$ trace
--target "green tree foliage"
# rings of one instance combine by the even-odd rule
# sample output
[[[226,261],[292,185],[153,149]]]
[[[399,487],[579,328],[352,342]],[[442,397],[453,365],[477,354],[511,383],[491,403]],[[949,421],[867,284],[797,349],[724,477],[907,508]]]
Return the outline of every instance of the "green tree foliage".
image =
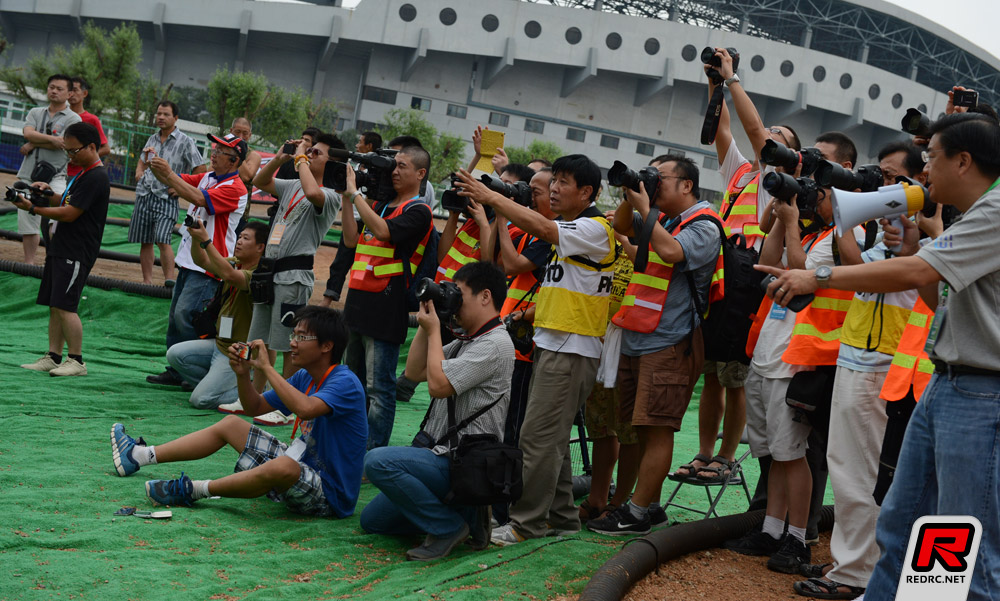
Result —
[[[566,153],[557,145],[551,142],[536,139],[531,142],[527,148],[515,147],[505,147],[505,152],[512,163],[526,164],[531,160],[535,158],[542,158],[552,162]]]
[[[441,132],[425,119],[420,110],[399,108],[388,111],[384,117],[384,124],[377,125],[376,130],[387,143],[393,138],[400,135],[410,135],[418,138],[431,157],[430,181],[435,183],[443,181],[451,173],[463,166],[464,144],[462,139],[452,134]]]

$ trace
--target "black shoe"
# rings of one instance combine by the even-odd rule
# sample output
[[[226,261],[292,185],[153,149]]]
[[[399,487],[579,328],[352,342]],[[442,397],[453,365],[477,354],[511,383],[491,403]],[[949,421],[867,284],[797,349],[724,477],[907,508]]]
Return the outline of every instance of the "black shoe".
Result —
[[[454,535],[446,537],[438,537],[428,534],[421,545],[406,552],[406,558],[411,561],[430,561],[440,559],[448,555],[454,547],[465,540],[469,535],[469,527],[463,521],[460,528]]]
[[[724,542],[722,546],[724,548],[744,555],[757,556],[771,556],[781,548],[782,540],[776,539],[760,530],[755,529],[738,539],[732,539]]]
[[[181,385],[180,386],[181,390],[187,392],[193,392],[195,388],[196,387],[192,385],[186,381],[182,381]]]
[[[805,537],[806,544],[810,546],[818,544],[819,538],[818,527],[809,527],[806,532]]]
[[[587,522],[587,529],[597,533],[616,536],[635,534],[648,534],[651,529],[651,521],[648,513],[640,519],[633,516],[628,502],[603,518],[598,518]]]
[[[468,546],[474,550],[482,550],[489,547],[492,530],[491,525],[490,510],[490,506],[481,506],[476,508],[476,514],[473,525],[470,529],[470,537],[467,542]]]
[[[650,505],[648,515],[652,526],[659,526],[666,523],[668,519],[664,509],[659,505],[654,506]]]
[[[790,534],[785,534],[781,547],[768,561],[767,566],[769,570],[789,574],[798,574],[800,571],[800,565],[811,563],[811,552],[808,546]]]
[[[176,386],[182,386],[183,380],[179,378],[169,371],[165,371],[155,375],[150,375],[146,377],[146,382],[153,384]]]

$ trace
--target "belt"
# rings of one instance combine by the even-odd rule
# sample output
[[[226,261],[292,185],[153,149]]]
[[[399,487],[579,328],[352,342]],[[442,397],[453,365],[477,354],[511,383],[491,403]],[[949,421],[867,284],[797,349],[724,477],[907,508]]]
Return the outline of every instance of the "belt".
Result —
[[[949,364],[943,361],[937,360],[932,360],[935,367],[935,373],[946,375],[950,377],[961,375],[973,375],[1000,378],[1000,371],[986,369],[961,365]]]
[[[314,255],[295,255],[280,258],[275,260],[273,272],[276,273],[293,270],[313,270]]]

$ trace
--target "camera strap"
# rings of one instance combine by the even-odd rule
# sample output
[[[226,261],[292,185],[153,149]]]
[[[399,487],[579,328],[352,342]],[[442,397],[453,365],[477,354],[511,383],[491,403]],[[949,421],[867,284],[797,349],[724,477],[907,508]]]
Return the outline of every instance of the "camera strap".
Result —
[[[700,140],[702,144],[708,145],[714,143],[721,117],[721,113],[724,100],[723,85],[716,86],[708,105],[702,127]]]
[[[652,207],[648,214],[638,238],[637,243],[636,257],[634,263],[634,271],[639,272],[644,272],[648,264],[649,246],[653,230],[657,223],[660,221],[661,213],[658,208]]]

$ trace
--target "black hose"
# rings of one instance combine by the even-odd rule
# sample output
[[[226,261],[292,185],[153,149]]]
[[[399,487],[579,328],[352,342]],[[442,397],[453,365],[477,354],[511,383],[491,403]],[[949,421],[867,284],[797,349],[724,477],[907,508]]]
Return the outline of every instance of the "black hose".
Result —
[[[98,258],[133,263],[140,263],[140,259],[139,255],[135,255],[102,249],[98,250]],[[24,237],[16,232],[5,230],[0,230],[0,238],[3,238],[16,241],[21,241]],[[157,256],[154,260],[154,265],[158,266],[162,264]],[[47,246],[44,239],[40,239],[40,246]]]
[[[158,298],[171,298],[172,291],[166,287],[150,285],[93,275],[88,275],[86,282],[87,286],[108,290],[117,289],[129,293]],[[3,271],[38,278],[42,278],[43,267],[24,263],[6,260],[0,260],[0,271]]]
[[[763,522],[765,510],[755,511],[686,523],[656,531],[627,543],[619,553],[607,561],[592,577],[580,596],[578,601],[617,601],[623,598],[631,587],[654,571],[660,564],[693,552],[719,547],[724,541],[742,536]],[[833,506],[824,506],[820,514],[819,529],[825,531],[833,528]],[[642,544],[628,544],[641,540]]]

